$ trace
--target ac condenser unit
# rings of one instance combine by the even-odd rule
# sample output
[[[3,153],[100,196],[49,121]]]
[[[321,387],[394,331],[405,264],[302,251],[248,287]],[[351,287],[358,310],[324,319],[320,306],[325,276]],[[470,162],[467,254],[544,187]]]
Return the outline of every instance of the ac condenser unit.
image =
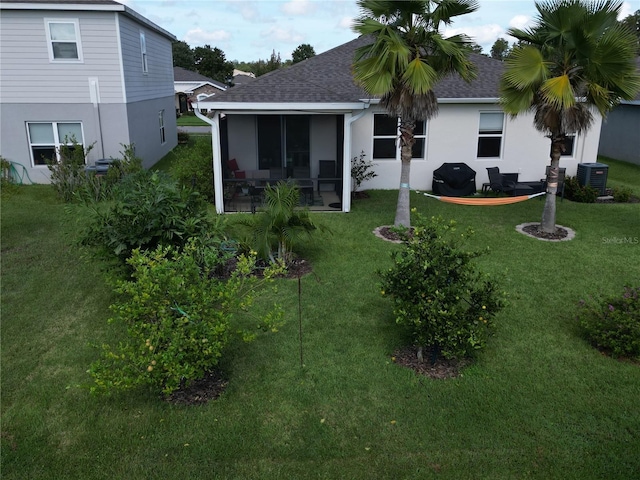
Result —
[[[600,196],[605,195],[608,171],[608,165],[601,163],[583,163],[578,165],[577,176],[579,184],[583,186],[590,186],[596,189],[599,193]]]

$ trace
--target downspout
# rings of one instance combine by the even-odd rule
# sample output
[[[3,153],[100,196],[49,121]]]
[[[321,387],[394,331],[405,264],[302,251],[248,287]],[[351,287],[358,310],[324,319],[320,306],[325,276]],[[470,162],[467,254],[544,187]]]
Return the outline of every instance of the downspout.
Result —
[[[364,107],[365,108],[353,117],[351,113],[345,114],[345,120],[343,146],[343,169],[342,176],[343,180],[342,197],[342,211],[346,213],[350,211],[351,205],[351,140],[352,136],[351,131],[351,127],[354,122],[362,118],[370,104],[367,102]]]
[[[223,191],[221,155],[220,142],[219,113],[218,111],[214,111],[211,119],[200,112],[199,106],[195,105],[194,112],[196,117],[211,125],[212,143],[213,184],[214,190],[214,204],[217,214],[224,214],[224,200]]]

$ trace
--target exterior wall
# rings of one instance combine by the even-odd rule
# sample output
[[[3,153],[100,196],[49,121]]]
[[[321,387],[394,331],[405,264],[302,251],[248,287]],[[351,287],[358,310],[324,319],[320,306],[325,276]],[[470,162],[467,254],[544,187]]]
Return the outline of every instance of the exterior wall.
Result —
[[[487,168],[498,166],[502,172],[518,172],[520,181],[538,181],[544,177],[546,167],[550,162],[550,140],[533,128],[533,118],[531,114],[525,114],[513,119],[505,115],[501,154],[500,158],[477,158],[477,152],[480,112],[501,112],[499,106],[489,104],[475,105],[441,104],[438,116],[427,123],[426,155],[424,159],[414,159],[411,163],[411,188],[419,190],[432,190],[433,171],[445,163],[465,163],[476,171],[476,186],[479,191],[483,183],[488,182]],[[374,113],[384,113],[379,107],[372,107],[352,125],[352,143],[350,147],[350,158],[356,157],[364,150],[366,160],[373,161],[378,176],[362,185],[362,189],[398,189],[401,163],[398,156],[396,160],[372,160],[373,142],[372,134]],[[257,168],[257,140],[255,115],[228,115],[229,158],[236,158],[241,169],[249,170]],[[327,159],[336,160],[336,115],[311,115],[311,173],[313,177],[317,176],[318,160]],[[574,155],[562,157],[560,166],[567,169],[567,175],[576,176],[578,163],[597,162],[598,134],[601,120],[598,116],[589,132],[578,136],[574,141]]]
[[[133,143],[145,166],[151,166],[178,144],[174,100],[171,40],[120,13],[99,11],[2,10],[0,17],[0,114],[2,121],[0,132],[0,155],[25,167],[32,181],[39,183],[49,182],[48,167],[32,165],[26,122],[39,121],[53,122],[70,121],[82,123],[85,146],[95,144],[87,159],[89,164],[99,158],[119,157],[122,146]],[[45,19],[78,21],[81,61],[50,61]],[[140,31],[145,33],[147,50],[148,72],[143,74],[140,41]],[[165,109],[165,143],[160,145],[158,113]]]
[[[0,81],[2,85],[0,92],[0,102],[5,103],[17,102],[38,104],[73,103],[89,103],[91,99],[89,78],[98,79],[100,100],[104,103],[118,103],[124,101],[124,97],[118,49],[118,37],[115,25],[115,14],[111,12],[20,11],[2,10],[0,17]],[[45,19],[78,19],[83,62],[50,62],[48,50]]]
[[[156,98],[173,97],[175,93],[174,88],[171,42],[166,38],[144,26],[137,23],[125,16],[119,15],[119,27],[122,50],[122,61],[127,102],[137,102]],[[141,32],[145,34],[146,44],[148,72],[144,74],[142,66],[142,57],[140,37]]]
[[[25,167],[29,179],[35,183],[49,183],[49,169],[45,166],[33,166],[32,162],[27,129],[27,122],[82,122],[84,146],[95,145],[87,157],[87,163],[91,164],[100,158],[120,157],[121,145],[130,143],[127,124],[121,120],[124,115],[124,104],[100,105],[100,113],[92,105],[80,104],[45,104],[41,105],[1,103],[0,108],[0,116],[3,120],[0,124],[0,138],[2,149],[1,155],[8,160],[21,164]],[[101,120],[103,141],[100,143],[100,124],[97,120],[98,113]]]
[[[127,104],[127,113],[130,143],[134,143],[136,155],[142,159],[144,168],[149,168],[174,148],[177,144],[177,128],[173,94],[164,98],[148,100]],[[161,143],[159,120],[159,114],[160,110],[164,110],[165,144]]]
[[[441,104],[438,116],[427,123],[427,147],[426,158],[421,160],[415,159],[411,161],[411,188],[421,190],[432,190],[433,171],[445,163],[463,162],[476,171],[476,185],[479,190],[484,182],[489,181],[486,168],[498,166],[502,172],[518,172],[520,181],[537,181],[544,177],[545,169],[550,160],[550,140],[533,128],[533,115],[525,114],[513,119],[506,118],[503,132],[502,153],[500,158],[477,158],[477,148],[480,112],[501,111],[497,105],[473,105]],[[561,158],[561,166],[567,169],[567,175],[575,175],[578,163],[597,162],[598,133],[600,126],[600,117],[597,117],[591,130],[585,135],[581,135],[575,140],[574,156]],[[351,148],[351,158],[364,150],[367,160],[372,160],[373,144],[373,114],[382,112],[379,108],[374,108],[353,124],[353,140]],[[378,176],[362,185],[362,189],[398,189],[400,170],[400,159],[393,160],[373,160]]]
[[[256,119],[254,115],[227,115],[227,123],[229,146],[229,159],[236,159],[241,170],[254,170],[258,168],[257,135]]]
[[[640,137],[638,130],[640,123],[640,104],[623,104],[616,107],[607,117],[603,122],[600,137],[599,154],[605,156],[612,158],[626,161],[640,165]]]

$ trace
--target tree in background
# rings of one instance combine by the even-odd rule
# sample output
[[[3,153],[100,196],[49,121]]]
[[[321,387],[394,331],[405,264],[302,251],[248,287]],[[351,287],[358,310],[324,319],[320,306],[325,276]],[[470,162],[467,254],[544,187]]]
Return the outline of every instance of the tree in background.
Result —
[[[298,63],[304,60],[312,57],[316,55],[314,49],[311,45],[307,44],[300,44],[292,53],[292,64]]]
[[[632,31],[617,21],[623,1],[590,2],[577,0],[549,0],[535,3],[538,11],[536,24],[527,30],[509,29],[508,34],[524,42],[521,46],[516,46],[505,61],[506,67],[501,84],[501,101],[505,112],[514,116],[524,112],[534,112],[534,127],[551,139],[551,160],[547,183],[547,194],[541,222],[541,231],[555,233],[556,197],[560,159],[568,136],[588,130],[592,123],[594,109],[604,116],[622,100],[632,100],[640,88],[640,78],[635,65],[637,41]]]
[[[233,76],[234,65],[225,58],[224,52],[216,47],[213,48],[207,44],[202,47],[197,47],[193,49],[194,61],[194,65],[197,72],[208,77],[226,84],[230,83]]]
[[[504,60],[510,52],[509,42],[502,38],[498,38],[495,42],[491,48],[490,54],[492,58],[500,60]]]
[[[640,10],[636,10],[633,14],[629,15],[622,20],[621,23],[635,33],[636,39],[636,53],[640,56]]]
[[[472,42],[468,47],[471,52],[477,54],[484,55],[483,52],[482,46],[474,42]]]
[[[410,228],[410,167],[412,156],[412,148],[415,142],[414,132],[417,121],[424,121],[437,115],[438,103],[433,88],[445,75],[456,74],[468,82],[475,77],[475,68],[468,58],[470,39],[465,35],[443,36],[441,28],[452,23],[452,18],[478,10],[478,3],[474,0],[414,0],[408,1],[358,0],[362,14],[355,22],[354,31],[362,35],[371,35],[372,43],[359,48],[355,54],[353,69],[354,78],[370,95],[381,98],[380,103],[391,117],[399,119],[399,137],[401,153],[401,173],[394,225]]]
[[[176,67],[180,67],[188,70],[195,71],[194,58],[194,53],[190,46],[186,42],[182,41],[176,41],[172,42],[173,64]]]

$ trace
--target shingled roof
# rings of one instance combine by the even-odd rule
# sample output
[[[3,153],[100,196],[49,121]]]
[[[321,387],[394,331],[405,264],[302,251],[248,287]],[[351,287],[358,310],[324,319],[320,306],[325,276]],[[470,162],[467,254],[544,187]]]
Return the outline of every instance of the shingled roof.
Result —
[[[357,102],[371,96],[354,83],[352,72],[352,66],[355,50],[371,41],[369,37],[363,36],[286,68],[274,71],[257,78],[249,84],[233,87],[206,102],[262,103],[295,103],[299,102],[328,103]],[[434,90],[438,98],[475,99],[495,99],[499,97],[498,90],[499,80],[503,70],[503,62],[472,53],[470,57],[477,67],[478,71],[477,79],[468,84],[458,77],[451,76],[442,80]]]
[[[228,86],[220,82],[211,78],[196,72],[180,67],[173,67],[174,73],[174,82],[195,82],[210,83],[224,90]]]

